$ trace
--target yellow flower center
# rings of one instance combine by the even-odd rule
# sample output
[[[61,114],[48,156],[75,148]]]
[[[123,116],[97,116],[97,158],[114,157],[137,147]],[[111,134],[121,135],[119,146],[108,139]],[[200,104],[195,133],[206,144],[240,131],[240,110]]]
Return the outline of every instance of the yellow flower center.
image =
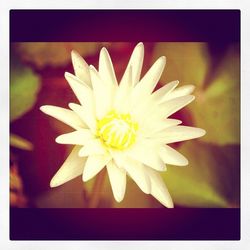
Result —
[[[130,114],[120,114],[115,111],[111,111],[105,116],[100,120],[97,121],[97,136],[100,137],[103,142],[106,146],[121,150],[125,149],[132,145],[135,142],[136,138],[136,130],[138,129],[138,125],[136,122],[132,121]]]

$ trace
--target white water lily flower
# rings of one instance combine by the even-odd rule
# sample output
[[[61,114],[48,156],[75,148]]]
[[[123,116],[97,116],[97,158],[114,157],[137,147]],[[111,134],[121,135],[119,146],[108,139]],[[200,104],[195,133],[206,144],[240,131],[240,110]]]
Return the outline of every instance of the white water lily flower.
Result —
[[[164,56],[159,58],[142,78],[140,78],[144,54],[144,45],[140,42],[134,49],[124,74],[118,86],[118,84],[111,60],[107,50],[103,48],[100,53],[99,64],[99,71],[87,64],[80,55],[73,51],[72,58],[75,74],[65,73],[65,77],[81,104],[70,103],[68,109],[48,105],[40,107],[42,111],[72,127],[76,131],[64,134],[56,138],[57,143],[76,145],[69,156],[50,182],[50,187],[56,187],[82,174],[83,181],[88,181],[96,175],[106,166],[115,200],[119,202],[123,200],[126,187],[126,178],[127,174],[133,179],[144,193],[152,195],[166,207],[173,208],[173,203],[171,197],[159,173],[166,170],[166,164],[181,166],[188,165],[188,159],[166,144],[202,137],[206,133],[203,129],[178,125],[182,122],[168,117],[194,100],[194,96],[190,95],[194,88],[191,84],[175,89],[179,81],[173,81],[153,93],[165,66],[166,60]]]

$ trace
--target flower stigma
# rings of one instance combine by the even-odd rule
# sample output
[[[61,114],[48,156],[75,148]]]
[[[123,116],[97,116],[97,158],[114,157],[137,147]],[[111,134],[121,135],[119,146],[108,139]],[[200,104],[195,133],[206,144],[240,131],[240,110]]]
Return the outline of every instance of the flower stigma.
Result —
[[[129,114],[122,114],[118,113],[115,111],[110,111],[101,119],[97,121],[97,135],[107,147],[109,147],[120,150],[123,150],[127,148],[133,144],[136,140],[136,132],[138,128],[138,124],[132,120],[131,115]]]

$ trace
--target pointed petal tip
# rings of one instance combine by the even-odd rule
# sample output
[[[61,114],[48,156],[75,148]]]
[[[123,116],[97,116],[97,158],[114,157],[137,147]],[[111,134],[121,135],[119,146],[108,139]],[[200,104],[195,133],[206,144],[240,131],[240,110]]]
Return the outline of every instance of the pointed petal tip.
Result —
[[[49,111],[51,107],[55,107],[51,105],[44,105],[42,106],[38,109],[41,109],[39,110],[46,114],[48,114]]]
[[[72,59],[74,57],[79,57],[80,56],[78,52],[74,50],[71,51],[71,55]]]
[[[82,177],[82,181],[85,182],[86,182],[91,179],[90,177],[85,174],[84,173],[83,171]]]
[[[87,179],[84,173],[84,170],[82,176],[82,181],[85,182],[87,181]],[[78,153],[78,155],[79,155],[79,154]]]
[[[67,80],[71,78],[72,78],[72,76],[69,72],[65,72],[64,75],[65,79]]]
[[[136,46],[136,47],[140,47],[143,48],[144,46],[145,45],[141,42],[139,42]]]
[[[194,99],[195,101],[195,96],[193,95],[189,95],[190,101],[191,103]]]
[[[174,208],[174,204],[172,199],[170,195],[169,197],[165,197],[164,199],[160,201],[165,207],[170,208]]]
[[[175,97],[172,99],[167,100],[170,101],[168,102],[180,100],[186,103],[185,106],[189,104],[190,103],[195,100],[195,96],[193,95],[187,95],[179,97]],[[170,94],[171,96],[171,93]]]
[[[106,47],[102,47],[100,53],[107,53],[108,55],[108,51]]]
[[[169,209],[170,207],[170,209],[174,208],[174,205],[172,201],[168,206]]]
[[[97,69],[92,65],[89,65],[89,68],[90,72],[97,73]]]
[[[159,59],[166,63],[166,56],[161,56]]]
[[[70,103],[68,104],[69,108],[73,110],[74,108],[77,104],[73,103]]]
[[[195,87],[196,86],[191,84],[187,84],[182,86],[178,89],[185,89],[185,95],[189,95],[190,94],[194,91]]]
[[[56,180],[54,177],[53,177],[50,182],[50,187],[52,188],[56,187],[60,185]]]
[[[152,194],[161,204],[167,208],[174,208],[174,204],[172,199],[170,195],[170,194],[164,197],[158,198],[160,197],[158,197],[154,194]]]
[[[62,143],[61,136],[59,136],[55,138],[55,142],[59,144],[61,144]]]
[[[123,197],[115,196],[114,197],[116,201],[116,202],[121,203],[123,199]]]
[[[181,166],[185,167],[188,166],[189,162],[188,159],[184,158],[186,159],[182,161],[184,162],[179,166],[183,167]]]
[[[134,47],[133,52],[132,54],[137,53],[139,53],[143,58],[144,54],[144,44],[141,42],[140,42]]]
[[[44,105],[39,108],[40,110],[41,111],[45,113],[46,107],[46,105]]]
[[[186,91],[185,95],[189,95],[194,92],[195,86],[196,85],[188,84],[189,85],[185,85],[179,88],[180,89],[184,88],[182,89],[184,89],[185,87]]]
[[[167,166],[165,164],[164,167],[161,169],[159,169],[156,171],[163,172],[167,171]]]
[[[71,109],[72,105],[74,105],[74,103],[73,103],[68,103],[68,105]]]
[[[206,130],[200,128],[194,127],[190,127],[194,129],[195,129],[195,137],[193,139],[202,137],[203,136],[206,134]]]
[[[162,87],[167,86],[169,86],[170,90],[167,91],[170,92],[176,88],[179,83],[179,81],[177,80],[175,80],[164,84],[161,84]],[[170,87],[171,85],[171,89]]]
[[[206,130],[200,128],[200,137],[204,136],[206,134]]]
[[[159,57],[156,61],[156,63],[161,65],[162,67],[165,66],[166,62],[166,57],[164,56]]]
[[[185,157],[185,161],[183,158],[183,161],[179,163],[178,162],[178,166],[177,164],[173,164],[174,166],[183,167],[187,167],[189,163],[189,162]]]
[[[196,86],[192,84],[188,85],[190,86],[190,91],[193,92],[196,87]]]
[[[82,82],[78,77],[71,73],[67,72],[65,72],[64,75],[65,78],[69,83],[71,85],[70,81],[73,80],[77,81],[78,83],[81,82]]]

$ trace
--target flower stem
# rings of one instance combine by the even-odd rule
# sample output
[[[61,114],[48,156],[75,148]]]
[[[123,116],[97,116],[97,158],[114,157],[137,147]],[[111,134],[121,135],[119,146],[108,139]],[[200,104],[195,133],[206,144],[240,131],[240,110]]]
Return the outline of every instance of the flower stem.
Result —
[[[98,207],[101,195],[101,190],[103,186],[106,175],[106,169],[103,169],[96,177],[94,184],[89,201],[88,207],[91,208],[96,208]]]

